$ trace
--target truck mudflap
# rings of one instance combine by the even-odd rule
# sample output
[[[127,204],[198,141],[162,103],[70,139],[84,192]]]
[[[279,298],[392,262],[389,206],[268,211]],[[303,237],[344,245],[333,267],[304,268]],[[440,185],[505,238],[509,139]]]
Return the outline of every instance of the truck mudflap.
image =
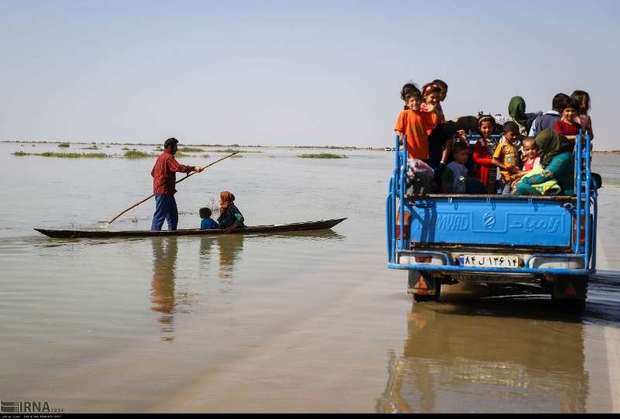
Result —
[[[586,298],[588,283],[587,277],[577,276],[557,276],[551,278],[552,284],[552,298],[559,301],[568,300],[582,300]]]
[[[419,271],[410,271],[408,282],[408,293],[413,294],[427,296],[438,296],[440,283],[439,280],[429,275],[425,275]]]

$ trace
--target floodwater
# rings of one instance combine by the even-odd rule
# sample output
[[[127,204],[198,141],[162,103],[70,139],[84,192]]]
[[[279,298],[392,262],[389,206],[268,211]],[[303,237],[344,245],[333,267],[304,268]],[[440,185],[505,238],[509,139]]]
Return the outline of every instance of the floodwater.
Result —
[[[335,151],[350,156],[341,160],[305,160],[295,156],[308,150],[267,149],[225,161],[179,185],[180,228],[198,226],[198,207],[214,204],[220,190],[232,190],[249,224],[278,223],[345,217],[350,218],[330,231],[298,234],[96,240],[53,240],[37,234],[31,227],[107,228],[102,222],[150,193],[152,159],[130,161],[125,159],[77,160],[11,156],[12,151],[58,151],[56,145],[0,144],[0,393],[1,400],[43,400],[67,412],[307,411],[312,412],[587,412],[620,411],[620,220],[615,216],[620,200],[620,156],[595,155],[594,165],[607,181],[600,198],[598,274],[591,280],[586,312],[579,316],[564,314],[539,298],[413,304],[405,292],[406,273],[386,269],[384,203],[392,155],[379,151]],[[153,203],[147,202],[108,228],[148,229]],[[182,163],[201,164],[222,154],[212,153],[210,158],[179,158]],[[121,153],[119,145],[102,151]]]

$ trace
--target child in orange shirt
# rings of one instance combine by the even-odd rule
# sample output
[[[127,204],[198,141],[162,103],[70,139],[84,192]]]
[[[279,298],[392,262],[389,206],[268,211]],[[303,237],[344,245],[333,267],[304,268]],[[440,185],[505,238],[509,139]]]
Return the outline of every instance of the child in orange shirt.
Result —
[[[401,99],[404,103],[403,110],[400,111],[397,119],[396,126],[404,125],[407,113],[405,112],[409,109],[408,102],[408,98],[412,96],[420,96],[420,92],[417,86],[413,82],[408,82],[401,87],[400,95]],[[399,141],[402,146],[403,144],[404,133],[400,133],[395,129],[399,135]]]
[[[420,92],[411,90],[406,97],[406,104],[408,109],[401,111],[398,116],[396,123],[395,130],[401,138],[405,137],[408,158],[413,159],[417,159],[425,161],[429,159],[429,152],[428,135],[434,128],[436,124],[436,119],[432,113],[420,111],[421,99]]]

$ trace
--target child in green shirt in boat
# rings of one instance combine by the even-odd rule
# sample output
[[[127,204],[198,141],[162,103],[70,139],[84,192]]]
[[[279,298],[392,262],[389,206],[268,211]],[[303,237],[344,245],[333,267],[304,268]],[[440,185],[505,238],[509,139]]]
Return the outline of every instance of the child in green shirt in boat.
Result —
[[[232,231],[236,229],[245,227],[244,222],[244,218],[240,211],[234,204],[235,196],[230,192],[224,191],[220,193],[220,215],[218,218],[219,227],[227,232]]]

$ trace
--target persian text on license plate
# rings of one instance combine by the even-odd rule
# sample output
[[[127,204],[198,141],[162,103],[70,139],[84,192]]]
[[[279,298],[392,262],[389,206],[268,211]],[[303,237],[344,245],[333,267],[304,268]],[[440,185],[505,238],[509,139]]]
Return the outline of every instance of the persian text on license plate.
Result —
[[[502,255],[463,255],[459,257],[462,266],[473,267],[506,268],[518,268],[520,265],[520,260],[518,256]]]

